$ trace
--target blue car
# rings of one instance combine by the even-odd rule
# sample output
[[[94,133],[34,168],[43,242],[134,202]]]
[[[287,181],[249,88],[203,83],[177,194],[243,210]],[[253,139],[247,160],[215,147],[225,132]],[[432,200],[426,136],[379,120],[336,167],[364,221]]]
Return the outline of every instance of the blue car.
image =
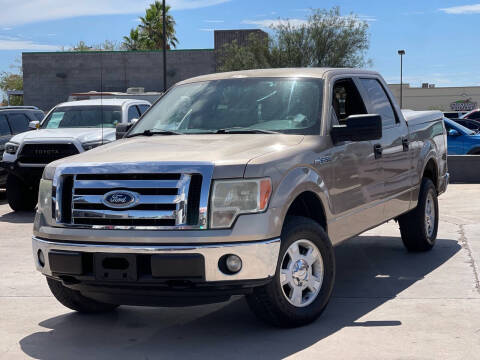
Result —
[[[480,134],[477,133],[447,118],[444,118],[444,122],[447,133],[448,155],[464,155],[468,154],[475,155],[480,155]]]

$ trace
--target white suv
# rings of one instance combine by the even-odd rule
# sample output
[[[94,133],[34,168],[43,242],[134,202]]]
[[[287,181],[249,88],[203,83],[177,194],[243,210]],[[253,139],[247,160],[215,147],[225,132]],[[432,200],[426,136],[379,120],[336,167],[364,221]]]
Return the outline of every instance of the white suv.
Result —
[[[61,103],[53,108],[40,123],[32,120],[30,126],[39,130],[22,133],[15,136],[5,145],[5,150],[1,165],[8,171],[7,184],[7,197],[10,207],[14,210],[31,210],[35,207],[39,183],[44,167],[49,163],[55,160],[83,152],[115,140],[116,136],[116,125],[133,122],[141,116],[151,105],[148,101],[129,99],[96,99]]]

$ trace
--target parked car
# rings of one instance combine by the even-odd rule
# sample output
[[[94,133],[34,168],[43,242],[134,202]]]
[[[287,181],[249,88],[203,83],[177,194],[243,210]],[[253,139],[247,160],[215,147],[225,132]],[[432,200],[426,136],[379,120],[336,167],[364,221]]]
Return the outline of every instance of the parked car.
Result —
[[[448,154],[451,155],[464,155],[468,154],[473,155],[480,155],[480,134],[463,126],[448,118],[444,118],[444,121],[447,132]]]
[[[444,117],[451,118],[449,119],[459,118],[467,113],[467,111],[448,111],[450,112],[445,112],[443,113]]]
[[[450,120],[452,120],[461,125],[477,133],[479,133],[480,131],[480,121],[467,119],[456,119],[454,118]]]
[[[41,120],[45,114],[40,110],[38,108],[31,106],[4,106],[0,108],[0,160],[3,156],[6,143],[15,135],[29,130],[29,122],[37,120]],[[7,174],[6,169],[0,168],[0,187],[5,187],[6,185]]]
[[[459,118],[463,119],[480,120],[480,109],[478,108],[477,108],[463,115],[459,116]]]
[[[129,131],[124,139],[47,165],[43,174],[34,224],[33,252],[37,269],[45,275],[52,293],[64,305],[79,312],[94,313],[109,311],[121,304],[169,306],[181,306],[224,301],[234,294],[247,294],[248,304],[259,317],[275,325],[288,327],[307,324],[317,318],[325,308],[331,296],[335,279],[334,245],[392,219],[398,220],[403,243],[409,251],[425,251],[434,247],[439,220],[437,196],[445,191],[448,183],[445,130],[440,111],[401,111],[386,83],[378,73],[366,70],[307,68],[303,69],[274,69],[218,73],[182,81],[168,91]]]
[[[150,107],[150,103],[143,100],[121,99],[97,99],[62,103],[53,108],[41,123],[32,120],[30,126],[34,128],[39,126],[39,130],[19,134],[10,139],[5,146],[5,151],[1,165],[8,172],[7,181],[7,199],[10,206],[13,210],[33,210],[37,201],[38,186],[44,167],[52,161],[89,150],[112,141],[116,140],[116,124],[132,122],[137,119]]]

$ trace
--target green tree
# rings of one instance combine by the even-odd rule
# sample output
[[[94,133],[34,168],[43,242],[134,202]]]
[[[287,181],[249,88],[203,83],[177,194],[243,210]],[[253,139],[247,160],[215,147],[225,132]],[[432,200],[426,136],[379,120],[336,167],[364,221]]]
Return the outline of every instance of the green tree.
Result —
[[[300,24],[293,24],[287,20],[271,28],[273,34],[269,40],[262,40],[257,36],[251,35],[246,46],[241,47],[236,43],[226,44],[219,54],[220,62],[219,71],[273,67],[362,67],[371,64],[371,61],[366,59],[366,53],[369,47],[368,23],[360,19],[357,15],[353,14],[342,16],[337,6],[329,10],[313,9],[307,20]]]
[[[129,36],[124,37],[122,47],[129,50],[159,50],[163,49],[163,7],[161,1],[154,1],[146,11],[145,16],[140,17],[140,24],[136,29],[132,29]],[[166,32],[166,37],[167,49],[175,48],[178,43],[175,33],[175,25],[176,23],[171,14],[169,14],[171,7],[166,4],[165,12],[166,22],[165,20]]]
[[[16,70],[14,72],[8,71],[10,72],[4,71],[0,73],[0,89],[3,93],[2,105],[8,104],[6,92],[10,90],[23,90],[23,73],[20,58],[16,59],[14,64],[10,65],[10,68]],[[23,105],[23,96],[12,96],[10,100],[10,105]]]

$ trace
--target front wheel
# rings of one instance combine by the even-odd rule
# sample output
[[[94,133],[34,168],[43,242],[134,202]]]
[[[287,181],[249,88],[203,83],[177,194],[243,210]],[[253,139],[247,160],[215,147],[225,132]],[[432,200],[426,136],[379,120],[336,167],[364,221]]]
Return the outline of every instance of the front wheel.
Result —
[[[324,229],[317,223],[310,219],[302,217],[289,217],[285,223],[281,238],[282,242],[275,276],[269,284],[254,289],[253,293],[247,296],[247,301],[250,307],[258,317],[273,325],[283,327],[294,327],[307,324],[319,317],[328,304],[333,288],[335,276],[335,259],[332,245]]]
[[[31,211],[35,208],[37,201],[37,193],[35,189],[30,187],[23,183],[21,179],[14,175],[8,173],[6,185],[6,190],[7,200],[12,210],[17,211]]]
[[[402,240],[407,250],[412,252],[427,251],[433,248],[437,235],[439,219],[437,192],[433,183],[430,179],[426,178],[422,180],[417,207],[398,218]]]

